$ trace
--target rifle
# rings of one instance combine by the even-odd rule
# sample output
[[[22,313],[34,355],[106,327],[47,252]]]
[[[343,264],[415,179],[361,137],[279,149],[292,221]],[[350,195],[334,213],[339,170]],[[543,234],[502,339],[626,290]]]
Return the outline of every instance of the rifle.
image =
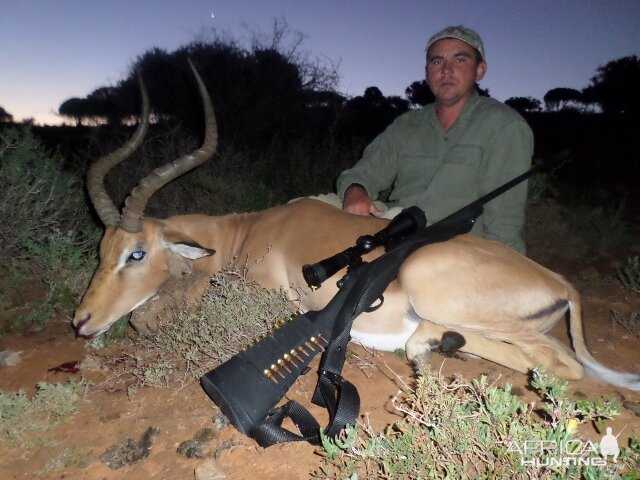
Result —
[[[233,357],[200,378],[205,391],[240,432],[255,439],[263,447],[286,441],[307,441],[317,445],[320,441],[320,425],[302,405],[292,400],[282,407],[275,408],[298,377],[308,371],[310,362],[318,352],[323,352],[318,372],[320,378],[311,402],[329,408],[330,422],[324,432],[327,436],[335,436],[348,424],[354,425],[359,413],[359,397],[356,388],[341,376],[353,321],[360,314],[370,310],[376,301],[384,302],[383,292],[396,276],[402,262],[417,249],[430,243],[445,241],[471,230],[486,203],[541,170],[542,166],[537,166],[441,220],[427,227],[424,212],[415,206],[405,209],[376,235],[360,237],[355,246],[317,263],[303,266],[303,276],[311,288],[318,288],[327,279],[346,266],[348,272],[338,283],[339,291],[323,309],[304,313],[278,322],[264,335],[257,338]],[[380,246],[385,246],[386,253],[369,263],[363,262],[360,256]],[[290,417],[302,434],[295,434],[280,427],[285,417]]]

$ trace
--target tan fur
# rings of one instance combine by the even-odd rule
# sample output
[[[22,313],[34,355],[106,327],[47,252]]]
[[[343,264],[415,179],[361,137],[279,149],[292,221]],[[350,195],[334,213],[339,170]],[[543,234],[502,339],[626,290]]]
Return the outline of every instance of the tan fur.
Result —
[[[352,333],[355,338],[372,339],[369,346],[385,348],[385,338],[405,339],[408,359],[416,361],[428,354],[431,345],[438,342],[445,331],[456,331],[464,336],[466,343],[462,350],[524,373],[538,364],[565,378],[576,379],[583,377],[583,362],[600,369],[585,347],[577,292],[565,279],[498,243],[463,234],[447,242],[428,245],[413,253],[401,267],[398,278],[386,289],[384,306],[375,312],[362,314],[355,322]],[[171,277],[170,269],[185,262],[171,260],[172,253],[164,246],[167,241],[195,244],[217,253],[193,261],[193,269],[213,273],[231,262],[248,267],[249,277],[269,288],[286,288],[294,300],[303,292],[299,307],[304,311],[321,309],[337,292],[335,284],[343,272],[330,279],[316,292],[309,291],[301,275],[301,265],[316,262],[353,245],[359,236],[379,231],[387,224],[388,220],[347,214],[336,208],[314,200],[303,200],[255,213],[212,217],[201,215],[176,216],[164,220],[144,219],[141,233],[128,233],[119,228],[109,227],[101,243],[100,266],[75,316],[74,322],[80,335],[90,336],[104,332],[114,321],[153,294]],[[570,325],[579,362],[573,353],[543,333],[563,317],[571,308]],[[123,267],[121,259],[136,248],[148,252],[143,261]],[[525,319],[559,302],[566,301],[566,306],[547,314]],[[637,380],[627,379],[623,386],[638,388]],[[381,253],[377,252],[368,255],[369,260]]]

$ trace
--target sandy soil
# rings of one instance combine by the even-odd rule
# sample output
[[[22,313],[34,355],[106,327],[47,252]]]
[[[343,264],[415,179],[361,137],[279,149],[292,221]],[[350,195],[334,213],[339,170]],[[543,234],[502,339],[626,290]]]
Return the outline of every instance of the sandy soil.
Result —
[[[128,398],[125,390],[90,389],[79,403],[79,411],[58,428],[40,434],[45,444],[26,452],[0,445],[0,476],[4,479],[38,478],[49,479],[190,479],[201,460],[187,458],[175,452],[180,443],[191,438],[199,429],[212,426],[213,404],[197,383],[192,383],[179,390],[163,389],[142,389],[132,398]],[[613,369],[640,372],[640,339],[610,321],[610,310],[615,309],[622,313],[640,309],[640,299],[624,291],[615,280],[604,278],[611,270],[601,262],[595,266],[583,260],[577,275],[573,257],[564,255],[543,263],[572,276],[583,296],[587,342],[595,357]],[[35,334],[9,334],[2,338],[2,348],[23,351],[23,361],[18,367],[0,369],[0,388],[6,392],[24,389],[31,394],[37,381],[62,382],[71,375],[84,376],[98,385],[104,380],[104,374],[82,370],[75,374],[50,372],[49,369],[65,362],[81,360],[89,354],[83,340],[75,338],[67,319],[59,319],[42,332]],[[217,461],[229,479],[305,479],[321,463],[316,448],[306,444],[286,444],[263,449],[228,425],[216,433],[212,449],[219,449]],[[345,369],[345,376],[357,386],[362,401],[361,416],[379,430],[399,417],[390,402],[401,382],[412,383],[412,372],[404,359],[390,353],[369,352],[356,345],[353,349],[357,356]],[[536,396],[525,388],[527,380],[525,376],[480,359],[445,359],[434,355],[431,364],[447,375],[459,373],[471,378],[485,372],[499,384],[511,383],[522,388],[524,401],[534,400]],[[114,471],[101,461],[100,457],[108,448],[129,438],[139,439],[150,426],[159,427],[159,432],[148,457]],[[608,386],[591,379],[572,382],[571,394],[581,392],[591,398],[612,398],[618,391],[629,401],[640,402],[640,393]],[[606,423],[617,432],[628,426],[620,439],[623,445],[630,434],[640,435],[640,418],[624,408],[621,415]],[[299,379],[288,395],[308,405],[317,377],[312,373]],[[51,460],[69,453],[73,459],[70,466],[51,467]],[[566,325],[558,325],[550,333],[568,345]],[[581,433],[595,441],[600,437],[589,426]],[[315,407],[311,410],[324,419],[326,413]]]

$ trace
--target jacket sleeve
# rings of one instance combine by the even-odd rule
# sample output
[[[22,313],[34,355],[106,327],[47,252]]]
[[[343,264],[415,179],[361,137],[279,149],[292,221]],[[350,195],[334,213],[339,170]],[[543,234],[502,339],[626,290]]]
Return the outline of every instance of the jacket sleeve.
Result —
[[[498,128],[488,143],[485,152],[486,169],[481,180],[481,194],[487,193],[530,169],[533,153],[533,133],[524,119],[518,118]],[[498,241],[523,254],[525,253],[525,246],[522,234],[525,218],[525,211],[527,195],[527,182],[523,182],[485,205],[484,213],[479,219],[482,223],[484,237],[490,239]]]
[[[380,192],[390,187],[396,178],[398,157],[396,147],[397,143],[396,139],[398,132],[397,122],[394,122],[373,140],[365,149],[362,157],[353,167],[342,172],[339,176],[336,183],[336,190],[339,197],[343,201],[345,190],[352,184],[359,184],[363,186],[372,200],[376,200]]]

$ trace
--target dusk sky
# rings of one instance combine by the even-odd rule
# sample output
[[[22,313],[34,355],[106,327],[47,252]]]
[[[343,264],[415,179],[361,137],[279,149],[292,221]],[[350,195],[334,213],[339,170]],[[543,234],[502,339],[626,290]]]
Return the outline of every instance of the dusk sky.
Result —
[[[446,25],[463,24],[477,30],[484,40],[489,70],[480,86],[490,89],[491,96],[503,101],[512,96],[531,96],[540,100],[549,89],[557,87],[584,88],[599,66],[623,56],[640,55],[640,0],[499,0],[451,1],[279,0],[152,0],[0,0],[0,105],[17,120],[34,117],[37,123],[61,123],[55,113],[62,102],[71,97],[84,97],[96,88],[112,84],[125,77],[136,57],[154,46],[172,51],[215,28],[245,42],[251,37],[248,31],[270,33],[274,18],[284,18],[291,29],[306,34],[303,50],[339,63],[340,91],[351,96],[361,95],[366,87],[376,85],[386,95],[402,95],[410,83],[423,77],[424,46],[429,36]]]

